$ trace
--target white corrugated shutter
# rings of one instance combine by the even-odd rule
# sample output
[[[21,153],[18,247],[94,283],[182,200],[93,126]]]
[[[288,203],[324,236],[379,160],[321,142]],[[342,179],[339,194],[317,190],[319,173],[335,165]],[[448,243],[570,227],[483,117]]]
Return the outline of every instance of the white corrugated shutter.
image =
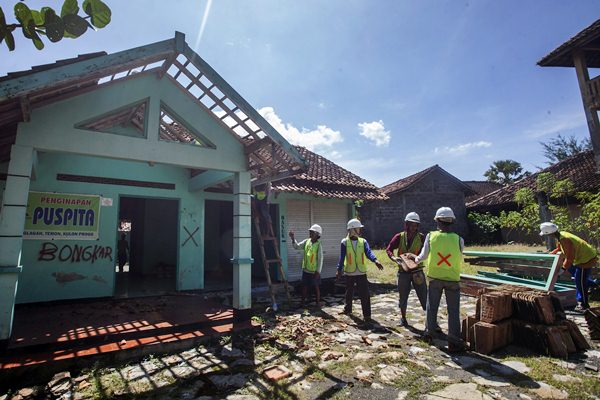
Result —
[[[346,226],[348,219],[348,205],[332,202],[320,202],[316,201],[312,202],[313,210],[313,222],[322,226],[323,230],[322,243],[324,254],[324,261],[322,273],[322,278],[335,277],[337,263],[339,259],[340,249],[340,243],[342,239],[347,233]]]
[[[310,210],[308,201],[288,200],[287,203],[287,229],[295,232],[297,242],[299,242],[307,237],[310,225]],[[287,241],[288,263],[288,281],[296,281],[301,279],[302,268],[301,268],[303,255],[302,251],[295,250],[292,246],[290,240]]]
[[[323,229],[322,241],[324,260],[322,274],[322,278],[335,277],[340,248],[341,239],[346,236],[346,225],[348,218],[348,206],[343,203],[314,201],[288,200],[287,205],[287,227],[296,233],[296,240],[300,241],[308,237],[308,228],[315,223],[321,225]],[[293,281],[301,279],[301,266],[303,253],[293,249],[288,240],[288,280]]]

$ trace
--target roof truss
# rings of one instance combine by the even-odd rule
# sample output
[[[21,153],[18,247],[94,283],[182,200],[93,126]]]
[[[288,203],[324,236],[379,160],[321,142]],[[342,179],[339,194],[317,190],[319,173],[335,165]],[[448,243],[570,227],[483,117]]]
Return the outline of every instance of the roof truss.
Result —
[[[245,147],[249,168],[255,180],[275,180],[303,170],[306,166],[298,151],[289,143],[207,63],[188,46],[182,33],[176,32],[175,38],[109,55],[105,54],[82,56],[75,59],[61,61],[54,65],[37,67],[30,72],[12,74],[0,79],[0,141],[14,142],[16,131],[12,129],[1,129],[28,119],[31,109],[97,89],[100,85],[110,85],[145,74],[154,74],[161,79],[164,75],[228,129]],[[177,124],[165,113],[161,119],[161,135],[162,139],[191,142],[197,139],[187,126],[184,133]],[[132,109],[117,117],[133,123],[139,118],[139,110]],[[117,116],[113,116],[103,123],[114,124]]]

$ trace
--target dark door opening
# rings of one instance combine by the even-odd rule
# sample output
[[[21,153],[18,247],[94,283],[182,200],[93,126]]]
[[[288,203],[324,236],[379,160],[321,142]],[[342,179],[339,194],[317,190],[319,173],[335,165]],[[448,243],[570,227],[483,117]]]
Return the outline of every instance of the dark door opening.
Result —
[[[233,267],[230,260],[233,256],[233,203],[228,201],[222,201],[206,200],[205,204],[204,261],[204,290],[227,290],[232,288],[233,282]]]
[[[119,256],[116,263],[115,297],[135,297],[162,294],[176,290],[178,228],[178,218],[179,204],[178,200],[172,200],[129,197],[121,197],[119,205],[119,224],[118,241],[124,234],[128,247],[127,258],[124,268],[119,268]]]

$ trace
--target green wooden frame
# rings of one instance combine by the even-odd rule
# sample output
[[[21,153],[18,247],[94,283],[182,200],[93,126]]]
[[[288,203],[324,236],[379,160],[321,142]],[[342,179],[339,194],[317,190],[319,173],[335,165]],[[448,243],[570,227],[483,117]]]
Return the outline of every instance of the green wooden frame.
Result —
[[[465,257],[489,257],[509,259],[518,259],[540,261],[551,261],[551,265],[545,282],[531,279],[508,276],[509,275],[500,277],[498,273],[492,273],[498,277],[493,277],[488,274],[484,273],[480,275],[473,275],[461,274],[461,278],[470,279],[495,284],[500,284],[513,283],[518,285],[546,291],[559,290],[568,290],[561,285],[555,288],[560,266],[559,265],[559,255],[554,254],[534,253],[514,253],[492,252],[466,251],[463,253]]]

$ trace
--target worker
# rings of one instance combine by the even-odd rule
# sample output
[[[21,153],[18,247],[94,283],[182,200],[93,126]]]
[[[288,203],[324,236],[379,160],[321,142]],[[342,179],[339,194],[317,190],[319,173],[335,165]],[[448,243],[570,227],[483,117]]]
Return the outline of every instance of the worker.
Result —
[[[434,219],[436,221],[438,230],[427,234],[423,247],[418,257],[409,253],[408,257],[419,263],[427,259],[427,275],[429,282],[426,311],[426,327],[424,337],[426,341],[431,342],[435,333],[440,333],[441,329],[437,322],[437,316],[442,293],[445,293],[448,317],[448,352],[464,351],[465,347],[460,335],[460,275],[464,245],[464,239],[452,231],[452,226],[456,219],[453,210],[449,207],[441,207],[436,212]]]
[[[292,241],[292,247],[297,250],[302,250],[304,253],[302,264],[302,295],[301,306],[304,308],[309,287],[314,287],[316,296],[316,305],[319,309],[321,305],[320,300],[320,276],[323,264],[323,252],[320,239],[322,235],[322,226],[315,224],[309,228],[309,238],[306,239],[299,243],[295,239],[295,234],[291,229],[288,234]]]
[[[371,312],[369,286],[366,273],[367,269],[365,261],[365,257],[376,264],[377,268],[382,270],[383,266],[372,252],[368,243],[361,235],[363,226],[359,219],[350,219],[347,223],[347,236],[341,242],[340,256],[337,267],[337,280],[344,274],[346,278],[346,288],[344,314],[352,314],[354,287],[356,284],[359,294],[365,327],[370,327],[374,322],[371,318]]]
[[[261,231],[264,233],[269,232],[269,228],[272,227],[272,222],[270,212],[270,202],[271,186],[270,181],[266,183],[260,184],[253,187],[252,192],[255,207],[259,214],[261,225],[260,223]]]
[[[540,236],[553,235],[558,242],[558,247],[551,252],[553,254],[562,253],[564,257],[564,261],[562,266],[563,270],[568,270],[575,277],[576,293],[576,297],[578,304],[575,311],[583,311],[589,308],[589,289],[590,285],[595,283],[591,278],[591,271],[598,263],[598,257],[596,249],[584,240],[577,236],[566,231],[560,231],[556,224],[549,222],[545,222],[540,225]]]
[[[407,319],[406,314],[411,285],[415,290],[423,310],[426,310],[427,294],[427,287],[424,274],[422,268],[413,272],[406,272],[402,269],[400,261],[400,255],[407,253],[411,253],[415,255],[419,254],[423,246],[424,240],[424,235],[419,232],[420,218],[416,212],[410,212],[405,216],[404,223],[404,230],[393,236],[386,249],[386,253],[390,259],[398,264],[397,282],[399,297],[399,306],[401,313],[400,325],[405,327],[409,325]],[[423,267],[422,263],[419,267]],[[396,251],[396,256],[393,252]]]

